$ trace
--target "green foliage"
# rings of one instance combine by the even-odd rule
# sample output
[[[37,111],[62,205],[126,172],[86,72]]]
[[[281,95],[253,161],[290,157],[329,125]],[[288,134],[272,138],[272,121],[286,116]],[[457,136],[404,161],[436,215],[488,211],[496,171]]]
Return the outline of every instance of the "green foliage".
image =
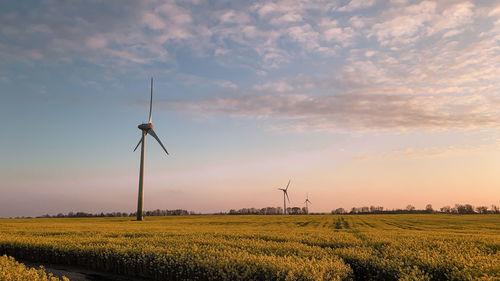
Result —
[[[152,217],[143,222],[134,221],[130,218],[27,219],[13,220],[0,220],[0,252],[24,259],[80,266],[98,270],[133,276],[140,276],[155,280],[500,280],[500,217],[496,215],[451,216],[447,215],[350,215],[258,216],[216,216]]]
[[[52,273],[47,274],[42,266],[38,269],[32,268],[27,268],[24,264],[17,262],[14,258],[4,255],[0,257],[0,280],[5,281],[23,281],[27,280],[34,281],[58,281],[62,280],[65,281],[69,281],[69,279],[63,276],[62,279],[53,276]]]

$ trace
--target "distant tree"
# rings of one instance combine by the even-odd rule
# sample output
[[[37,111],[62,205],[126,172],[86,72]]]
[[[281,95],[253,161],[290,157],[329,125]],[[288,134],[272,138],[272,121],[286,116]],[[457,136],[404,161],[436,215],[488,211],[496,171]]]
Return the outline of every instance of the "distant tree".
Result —
[[[476,212],[480,214],[487,214],[488,212],[488,208],[485,206],[480,206],[476,207]]]
[[[343,214],[347,213],[345,209],[341,208],[338,208],[334,210],[333,209],[332,214]]]
[[[350,212],[351,214],[355,214],[359,213],[359,209],[355,207],[352,207],[351,211]]]
[[[379,213],[383,212],[384,208],[381,206],[370,206],[370,212],[375,213]]]
[[[266,207],[261,209],[260,209],[259,213],[261,214],[268,215],[275,215],[280,213],[277,208],[273,207]]]
[[[475,214],[473,206],[469,204],[461,205],[463,204],[457,204],[456,203],[455,208],[458,214]]]
[[[361,209],[360,212],[363,213],[369,213],[370,212],[370,208],[366,206],[359,208]]]
[[[306,207],[302,207],[302,211],[301,209],[302,214],[308,214],[309,213]]]
[[[451,207],[449,206],[443,206],[445,207],[441,207],[440,210],[441,212],[446,213],[450,213],[451,211]]]
[[[432,213],[434,212],[433,208],[431,204],[427,204],[425,210],[427,213]]]
[[[496,214],[499,214],[500,213],[500,209],[499,207],[495,205],[491,205],[491,211]]]
[[[410,204],[406,206],[406,210],[410,212],[411,212],[415,211],[415,207],[412,205]]]
[[[291,210],[290,214],[296,214],[294,215],[298,214],[302,214],[302,209],[299,207],[292,207]]]

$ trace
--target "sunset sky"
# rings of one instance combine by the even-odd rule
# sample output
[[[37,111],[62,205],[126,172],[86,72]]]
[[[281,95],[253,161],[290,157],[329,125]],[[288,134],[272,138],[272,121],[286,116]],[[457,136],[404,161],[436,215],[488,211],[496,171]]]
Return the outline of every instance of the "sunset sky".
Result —
[[[289,1],[51,1],[6,1],[0,2],[0,217],[29,216],[74,211],[99,212],[136,210],[140,151],[132,152],[141,135],[137,125],[147,121],[150,77],[155,79],[153,122],[155,130],[171,154],[167,156],[152,138],[146,140],[145,210],[182,208],[199,212],[216,212],[249,207],[282,206],[282,187],[291,179],[289,194],[292,206],[302,207],[308,191],[312,212],[328,212],[334,209],[374,205],[400,209],[410,204],[423,209],[428,202],[436,208],[457,203],[480,205],[500,204],[500,3],[496,1],[407,1],[403,0]]]

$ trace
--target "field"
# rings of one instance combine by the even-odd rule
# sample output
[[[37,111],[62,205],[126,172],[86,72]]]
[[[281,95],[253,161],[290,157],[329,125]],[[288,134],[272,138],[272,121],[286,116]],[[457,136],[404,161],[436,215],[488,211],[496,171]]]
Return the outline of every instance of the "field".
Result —
[[[28,268],[21,263],[17,262],[14,258],[3,255],[4,256],[0,256],[0,280],[9,280],[7,281],[16,280],[44,281],[67,281],[68,279],[64,277],[62,279],[58,278],[46,273],[43,267],[37,268]]]
[[[137,222],[130,218],[112,218],[8,219],[0,220],[0,254],[7,254],[22,260],[74,265],[131,276],[140,276],[155,280],[500,280],[500,215],[494,215],[327,215],[302,215],[298,216],[209,216],[149,217],[143,222]]]

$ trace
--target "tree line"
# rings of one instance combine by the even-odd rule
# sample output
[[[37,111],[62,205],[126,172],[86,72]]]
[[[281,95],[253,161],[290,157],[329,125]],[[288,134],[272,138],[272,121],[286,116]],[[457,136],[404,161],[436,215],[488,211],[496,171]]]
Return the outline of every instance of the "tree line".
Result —
[[[434,213],[457,214],[500,214],[500,208],[495,205],[491,205],[489,209],[487,206],[479,206],[475,207],[470,204],[455,204],[454,207],[446,206],[442,207],[438,210],[435,210],[431,204],[427,204],[425,209],[417,209],[412,205],[407,205],[405,209],[386,209],[381,206],[373,206],[353,207],[349,210],[345,210],[344,208],[338,208],[331,211],[331,214],[427,214]],[[227,213],[222,212],[217,214],[240,215],[277,215],[283,213],[283,208],[279,207],[267,207],[263,208],[243,208],[238,210],[232,209]],[[299,215],[302,214],[309,214],[308,210],[304,207],[287,207],[287,214]],[[326,214],[324,213],[313,213],[316,214]]]
[[[283,212],[283,208],[279,207],[266,207],[264,208],[243,208],[238,210],[232,209],[227,213],[223,213],[221,214],[238,215],[273,215],[282,214]],[[308,212],[306,208],[304,207],[288,207],[287,210],[287,214],[307,214]]]
[[[39,218],[68,218],[89,217],[136,217],[136,212],[129,213],[123,212],[113,212],[103,213],[105,212],[98,213],[76,212],[70,212],[66,214],[60,213],[56,215],[52,215],[46,214],[42,216],[39,216]],[[171,216],[192,215],[196,212],[180,209],[170,210],[163,210],[157,209],[150,211],[145,211],[144,214],[146,216]],[[16,217],[19,218],[30,218],[28,217]]]
[[[353,207],[349,211],[342,208],[338,208],[330,212],[333,214],[400,214],[406,214],[410,213],[417,214],[429,214],[433,213],[456,214],[500,214],[500,208],[495,205],[491,205],[489,209],[487,206],[479,206],[475,207],[470,204],[455,204],[454,207],[448,206],[441,207],[439,210],[433,208],[432,204],[427,204],[425,209],[416,209],[413,205],[409,205],[404,209],[395,209],[389,210],[384,208],[380,206],[375,206]]]
[[[474,206],[470,204],[456,204],[452,207],[448,205],[435,210],[431,204],[427,204],[425,209],[417,209],[412,205],[408,205],[403,209],[386,209],[381,206],[373,206],[353,207],[349,210],[342,208],[337,208],[331,211],[330,214],[435,214],[500,214],[500,207],[493,205],[489,207],[485,206]],[[125,212],[92,213],[82,212],[70,212],[66,214],[60,213],[56,215],[45,214],[37,218],[61,218],[106,217],[136,217],[136,212],[129,213]],[[279,207],[267,207],[263,208],[252,208],[232,209],[227,212],[211,213],[215,215],[278,215],[283,214],[283,208]],[[202,215],[204,214],[182,209],[166,210],[155,209],[157,210],[145,211],[144,216],[174,216],[197,215]],[[296,215],[309,214],[307,208],[303,207],[287,207],[287,214]],[[313,214],[328,214],[314,212]],[[23,216],[18,218],[32,218]]]

